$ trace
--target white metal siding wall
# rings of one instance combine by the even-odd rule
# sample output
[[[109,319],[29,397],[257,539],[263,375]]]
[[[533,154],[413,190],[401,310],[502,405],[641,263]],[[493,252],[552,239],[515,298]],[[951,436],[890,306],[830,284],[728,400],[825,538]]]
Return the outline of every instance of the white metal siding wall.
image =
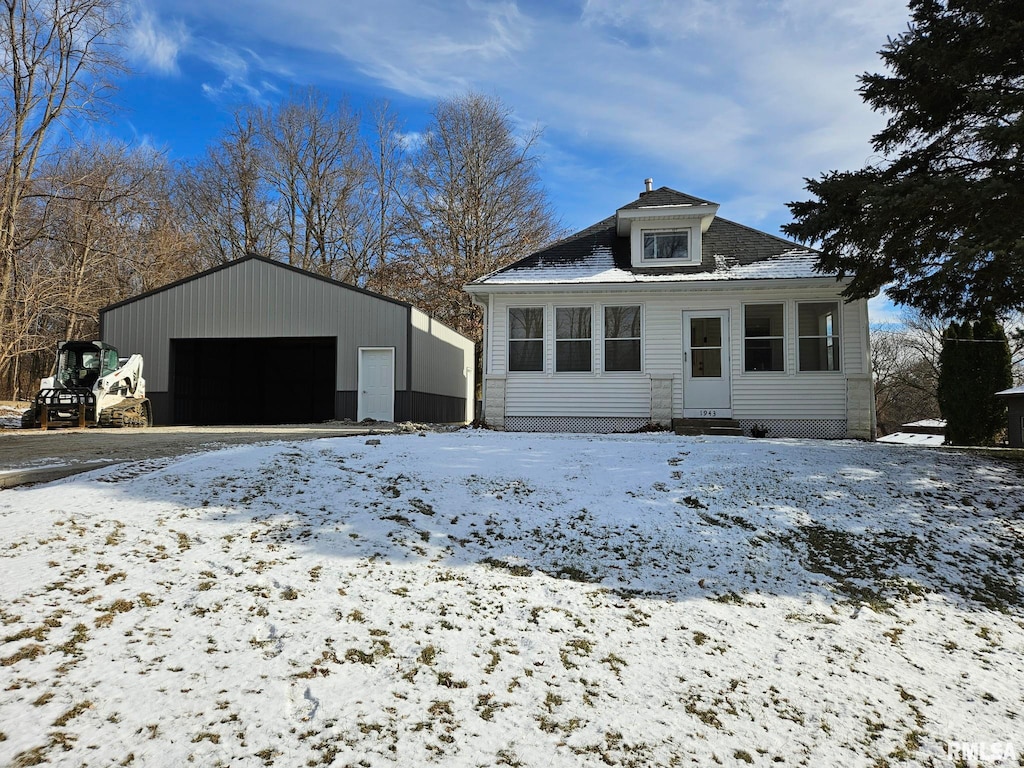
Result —
[[[168,391],[170,338],[338,337],[337,390],[356,390],[357,352],[358,346],[388,346],[396,348],[396,386],[400,390],[405,388],[408,307],[257,260],[230,265],[226,268],[113,309],[103,314],[103,339],[117,347],[122,354],[143,353],[148,388],[156,392]],[[267,361],[272,375],[280,376],[283,384],[288,382],[287,361]]]
[[[492,294],[489,373],[507,376],[505,413],[509,416],[616,416],[650,414],[650,376],[673,376],[673,412],[680,416],[683,408],[682,311],[727,309],[730,313],[730,337],[729,342],[734,418],[770,419],[846,419],[846,375],[865,375],[869,369],[862,330],[866,321],[866,302],[858,301],[844,306],[837,290],[827,288],[782,290],[769,288],[740,292],[682,289],[675,291],[605,293],[527,294]],[[796,302],[800,301],[840,301],[842,372],[797,372]],[[786,372],[744,373],[743,368],[743,303],[783,303],[785,308]],[[602,373],[602,305],[643,305],[642,373],[638,374]],[[572,306],[593,306],[594,374],[555,374],[554,369],[554,308]],[[539,306],[545,307],[545,373],[507,372],[508,308]]]
[[[417,309],[412,309],[412,390],[467,399],[467,421],[472,421],[475,398],[474,385],[475,345],[472,341]]]
[[[651,385],[647,374],[607,374],[600,377],[584,374],[565,374],[554,377],[545,377],[542,385],[535,379],[524,376],[511,376],[507,379],[506,402],[506,416],[592,416],[649,417],[651,404]]]

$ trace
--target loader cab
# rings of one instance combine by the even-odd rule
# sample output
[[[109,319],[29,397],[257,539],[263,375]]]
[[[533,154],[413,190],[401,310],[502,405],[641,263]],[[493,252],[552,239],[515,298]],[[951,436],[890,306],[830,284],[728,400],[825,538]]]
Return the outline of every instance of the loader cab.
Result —
[[[56,385],[65,388],[83,387],[91,390],[98,379],[114,371],[119,367],[118,354],[115,348],[101,342],[72,341],[59,344],[57,366]]]

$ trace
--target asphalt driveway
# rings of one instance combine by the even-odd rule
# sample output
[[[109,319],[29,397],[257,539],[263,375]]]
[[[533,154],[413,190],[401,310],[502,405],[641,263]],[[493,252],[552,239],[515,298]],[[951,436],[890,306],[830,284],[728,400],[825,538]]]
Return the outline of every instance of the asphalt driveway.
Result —
[[[346,436],[355,436],[396,432],[404,428],[388,423],[360,424],[341,422],[329,422],[320,424],[262,426],[170,427],[107,429],[0,430],[0,488],[49,481],[116,463],[162,458],[239,445],[275,441],[294,441]]]

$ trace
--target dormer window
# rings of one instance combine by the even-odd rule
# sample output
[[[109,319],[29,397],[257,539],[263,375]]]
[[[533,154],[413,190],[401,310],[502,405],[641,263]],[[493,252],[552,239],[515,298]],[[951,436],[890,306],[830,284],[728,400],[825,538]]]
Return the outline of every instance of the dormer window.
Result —
[[[664,260],[668,260],[688,262],[690,258],[689,253],[690,229],[677,229],[679,230],[655,231],[643,231],[643,252],[642,261],[649,262],[664,263]]]
[[[663,267],[667,271],[680,267],[699,267],[702,261],[702,236],[708,229],[718,210],[718,204],[682,195],[664,188],[660,190],[647,189],[636,202],[619,209],[616,213],[616,234],[620,237],[629,237],[631,266],[635,268],[656,270]]]
[[[648,214],[645,218],[632,221],[630,229],[631,249],[631,262],[634,267],[649,268],[696,266],[701,263],[702,234],[701,220],[695,217],[685,217],[679,216],[656,218]]]

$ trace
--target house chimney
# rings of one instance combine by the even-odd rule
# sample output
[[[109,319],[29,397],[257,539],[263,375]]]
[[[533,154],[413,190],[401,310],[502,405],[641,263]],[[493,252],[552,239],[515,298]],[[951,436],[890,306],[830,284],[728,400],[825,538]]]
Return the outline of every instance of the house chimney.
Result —
[[[653,178],[647,178],[644,180],[645,186],[645,193],[650,193],[653,189]]]

